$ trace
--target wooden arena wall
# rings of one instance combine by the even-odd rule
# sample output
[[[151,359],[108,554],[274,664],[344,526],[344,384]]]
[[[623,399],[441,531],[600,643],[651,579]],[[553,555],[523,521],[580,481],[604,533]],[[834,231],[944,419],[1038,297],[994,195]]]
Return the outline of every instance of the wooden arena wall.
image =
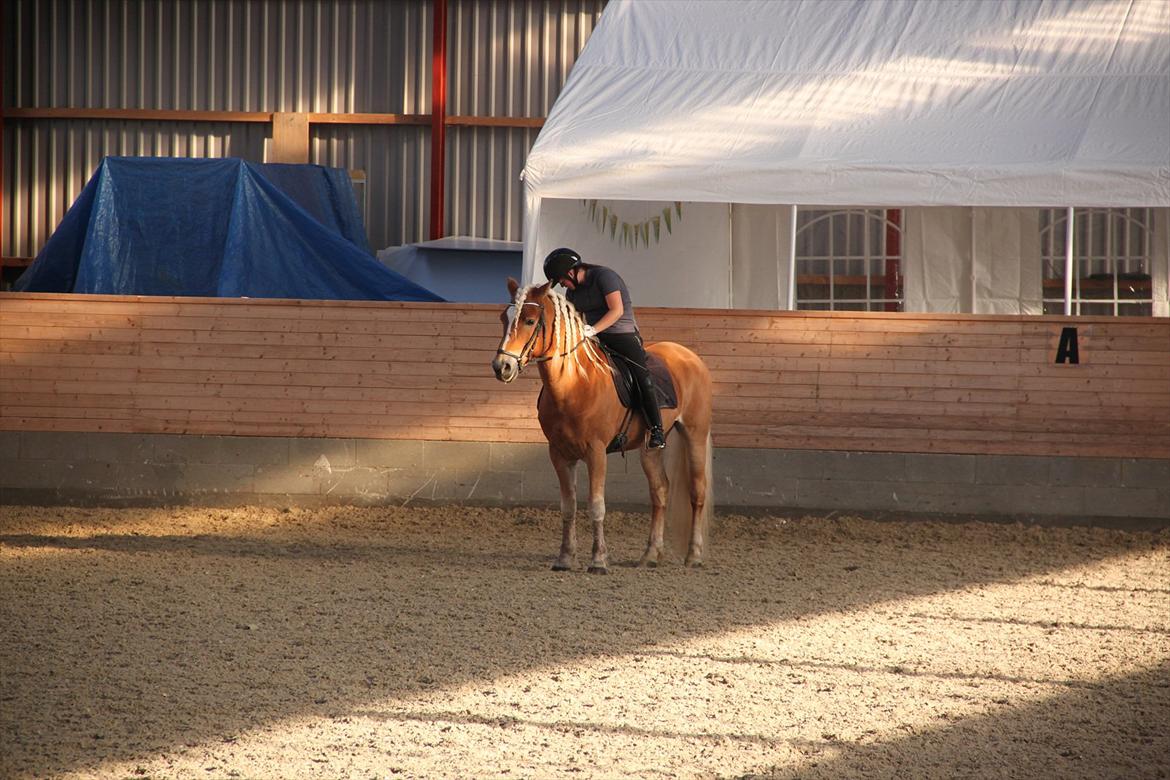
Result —
[[[131,297],[0,293],[0,430],[146,433],[509,442],[543,442],[533,409],[539,384],[535,369],[510,387],[495,381],[489,365],[500,336],[499,307],[474,305]],[[717,447],[876,452],[1170,458],[1170,319],[1141,319],[643,309],[638,316],[648,340],[674,340],[692,347],[708,362],[716,383],[715,442]],[[1079,363],[1070,362],[1073,335]]]

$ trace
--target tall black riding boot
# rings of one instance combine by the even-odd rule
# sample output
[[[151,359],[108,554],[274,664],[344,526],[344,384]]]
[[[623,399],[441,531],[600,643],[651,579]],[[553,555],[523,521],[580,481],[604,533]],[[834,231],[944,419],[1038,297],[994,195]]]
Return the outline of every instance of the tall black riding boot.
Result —
[[[649,437],[646,445],[648,449],[661,449],[665,447],[665,436],[662,424],[661,416],[651,378],[647,375],[638,378],[642,397],[643,413],[649,429]]]

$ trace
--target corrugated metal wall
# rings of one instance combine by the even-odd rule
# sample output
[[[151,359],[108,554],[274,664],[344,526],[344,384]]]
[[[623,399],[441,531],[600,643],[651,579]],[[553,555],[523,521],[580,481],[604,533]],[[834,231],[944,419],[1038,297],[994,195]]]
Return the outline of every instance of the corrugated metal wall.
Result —
[[[202,110],[418,113],[429,109],[431,6],[426,0],[343,2],[324,0],[17,0],[6,4],[7,106],[33,107],[50,106]]]
[[[604,0],[451,0],[448,13],[448,112],[452,114],[530,117],[544,117],[549,112],[577,56],[587,40],[604,6]]]
[[[453,0],[449,6],[448,59],[448,113],[453,115],[543,117],[548,115],[580,50],[584,46],[605,5],[605,0],[527,0]],[[522,238],[523,190],[518,176],[538,132],[533,129],[469,127],[450,127],[448,142],[445,221],[448,233],[515,240]]]
[[[9,108],[118,108],[215,111],[426,114],[431,107],[432,0],[120,0],[12,0],[4,3],[4,107]],[[262,123],[9,119],[4,122],[4,222],[2,255],[30,257],[39,250],[104,155],[236,156],[262,161],[270,141],[270,126]],[[448,0],[448,115],[545,117],[604,6],[604,0]],[[425,239],[429,215],[429,128],[423,126],[318,124],[311,127],[311,162],[367,171],[366,218],[372,246],[379,247]],[[448,145],[446,232],[519,240],[521,235],[519,172],[537,131],[527,129],[450,127]]]

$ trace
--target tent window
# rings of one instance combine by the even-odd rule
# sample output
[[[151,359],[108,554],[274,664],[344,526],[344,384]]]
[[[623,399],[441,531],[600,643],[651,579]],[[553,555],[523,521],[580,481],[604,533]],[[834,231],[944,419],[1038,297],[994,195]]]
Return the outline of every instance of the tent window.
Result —
[[[1074,209],[1074,242],[1072,313],[1081,315],[1148,316],[1153,315],[1153,287],[1151,275],[1151,210],[1147,208],[1098,208],[1094,209]],[[1066,209],[1043,209],[1040,214],[1041,248],[1043,267],[1043,309],[1045,314],[1062,314],[1064,310],[1066,235]]]
[[[871,311],[903,311],[903,297],[901,270],[901,210],[850,208],[833,210],[803,209],[798,211],[796,245],[796,308],[808,310]]]

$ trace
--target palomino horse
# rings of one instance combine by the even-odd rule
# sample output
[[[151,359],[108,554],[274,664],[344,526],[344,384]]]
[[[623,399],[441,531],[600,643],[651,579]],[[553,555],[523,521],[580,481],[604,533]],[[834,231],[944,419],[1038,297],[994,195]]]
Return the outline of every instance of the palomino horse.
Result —
[[[627,414],[618,398],[611,370],[595,340],[583,336],[584,320],[565,297],[551,290],[549,284],[522,288],[510,277],[507,286],[514,303],[500,316],[505,331],[492,365],[497,378],[506,383],[515,380],[527,364],[538,363],[543,389],[538,402],[538,419],[549,444],[549,454],[559,480],[563,526],[561,549],[552,569],[568,570],[575,558],[576,464],[585,461],[589,478],[589,512],[594,531],[590,573],[607,573],[607,549],[604,536],[606,448],[623,427]],[[689,509],[679,500],[671,501],[670,520],[685,519],[689,525],[689,544],[685,564],[695,566],[702,564],[705,531],[713,508],[711,477],[711,376],[697,354],[678,344],[663,341],[647,348],[666,363],[676,388],[677,408],[662,410],[664,428],[672,433],[665,451],[642,449],[647,429],[639,414],[633,413],[625,449],[641,448],[641,463],[649,483],[652,508],[648,545],[638,564],[657,565],[663,554],[663,537],[672,485],[689,487]],[[680,454],[676,439],[681,437],[685,445]]]

